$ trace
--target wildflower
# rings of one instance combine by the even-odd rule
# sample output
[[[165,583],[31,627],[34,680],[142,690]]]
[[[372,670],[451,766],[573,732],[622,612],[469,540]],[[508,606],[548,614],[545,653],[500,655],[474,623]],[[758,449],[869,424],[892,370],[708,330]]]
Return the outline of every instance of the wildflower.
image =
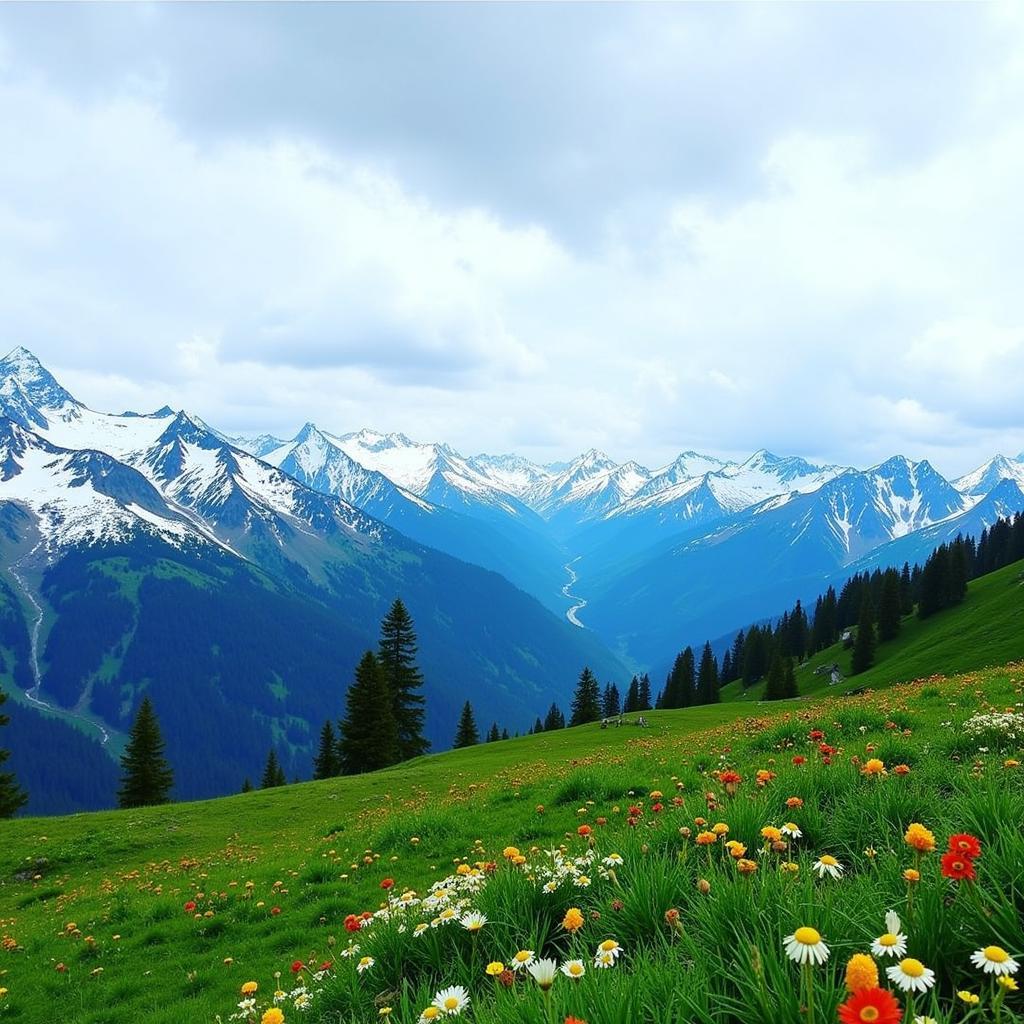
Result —
[[[600,943],[595,954],[594,963],[595,967],[604,968],[608,968],[614,966],[621,952],[621,946],[613,939],[607,939]]]
[[[890,910],[885,914],[886,932],[873,941],[871,948],[873,955],[880,957],[890,956],[901,957],[905,954],[907,947],[907,936],[901,933],[901,922],[899,917],[894,911]]]
[[[991,945],[974,952],[971,956],[972,963],[986,974],[1005,975],[1016,973],[1020,966],[1002,947]]]
[[[918,883],[921,877],[919,871],[912,868],[907,868],[902,874],[902,876],[907,883],[911,885]]]
[[[782,834],[780,830],[772,826],[766,826],[761,829],[760,835],[765,839],[767,843],[780,842]]]
[[[972,860],[968,857],[953,851],[950,851],[942,855],[940,860],[942,876],[958,881],[975,879],[975,871]]]
[[[718,837],[728,834],[729,830],[729,826],[723,822],[718,822],[712,826],[711,831]]]
[[[791,861],[785,861],[780,864],[780,870],[785,873],[795,875],[799,872],[799,864]]]
[[[571,907],[567,911],[563,919],[562,926],[565,930],[574,933],[580,929],[584,923],[584,918],[580,910],[575,907]]]
[[[414,938],[420,937],[423,934],[429,929],[429,924],[422,922],[415,926],[412,933]]]
[[[546,992],[552,987],[557,971],[557,964],[554,959],[546,958],[534,961],[528,965],[527,969],[542,991]]]
[[[934,1018],[930,1016],[920,1015],[914,1015],[913,1024],[938,1024],[938,1021]]]
[[[375,962],[374,958],[370,956],[363,956],[357,964],[356,969],[358,973],[362,973],[373,967]]]
[[[1008,975],[1000,975],[997,979],[998,984],[1006,991],[1011,992],[1017,991],[1019,987],[1017,981]]]
[[[936,846],[934,834],[922,825],[915,822],[910,825],[905,834],[905,843],[920,854],[934,851]]]
[[[468,1006],[470,1001],[469,996],[465,988],[457,985],[439,991],[434,997],[433,1005],[448,1016],[457,1016]]]
[[[967,990],[960,990],[956,993],[958,998],[967,1005],[972,1006],[977,1005],[980,1001],[980,996]]]
[[[425,1008],[421,1013],[418,1019],[418,1024],[427,1024],[438,1019],[442,1013],[441,1009],[436,1006],[432,1005]]]
[[[183,909],[187,913],[194,913],[197,908],[197,903],[193,900],[189,900],[185,902]]]
[[[838,1009],[839,1020],[844,1024],[898,1024],[902,1019],[902,1007],[894,996],[886,990],[876,986],[855,991]]]
[[[792,796],[786,799],[786,807],[790,809],[797,809],[802,808],[804,803],[803,799],[797,796]]]
[[[696,836],[695,841],[697,845],[708,846],[717,842],[718,837],[713,831],[702,831]]]
[[[910,774],[911,770],[909,766],[902,763],[895,766],[893,769],[894,774],[902,777]]]
[[[948,848],[950,852],[954,852],[969,859],[976,859],[981,856],[981,844],[979,840],[972,835],[965,833],[952,835],[949,840]]]
[[[580,979],[585,973],[584,961],[577,959],[567,961],[561,965],[560,970],[567,977],[574,979]]]
[[[805,764],[807,760],[805,756],[801,755],[795,755],[792,759],[792,764],[799,767]]]
[[[486,916],[478,912],[471,912],[462,917],[460,924],[467,930],[472,933],[478,932],[487,922]]]
[[[519,849],[513,846],[508,846],[503,851],[503,857],[508,860],[512,860],[520,856],[520,853]]]
[[[587,1022],[580,1018],[570,1015],[565,1018],[564,1024],[587,1024]]]
[[[801,838],[803,834],[799,827],[794,823],[788,822],[783,825],[780,831],[784,836],[797,839]]]
[[[534,957],[534,951],[530,950],[520,950],[513,956],[510,967],[514,971],[518,971],[523,968],[528,968],[533,961]]]
[[[793,961],[801,964],[810,963],[822,964],[828,959],[829,950],[818,931],[811,927],[803,926],[796,929],[793,934],[785,938],[784,945],[787,956]]]
[[[292,963],[291,967],[291,971],[293,974],[297,974],[303,970],[305,966],[301,960],[297,960]]]
[[[758,866],[756,862],[746,858],[740,858],[736,863],[737,870],[742,875],[748,876],[754,874],[757,870]]]
[[[702,895],[706,895],[710,893],[711,889],[711,885],[708,880],[701,878],[696,882],[696,887]]]
[[[261,1024],[284,1024],[284,1014],[278,1007],[271,1007],[265,1011],[261,1018]]]
[[[871,957],[861,953],[856,953],[850,958],[847,964],[845,976],[846,986],[850,993],[854,993],[867,989],[878,988],[879,978],[877,967]]]
[[[831,855],[825,854],[820,857],[812,866],[820,878],[824,878],[826,874],[835,879],[841,878],[844,869],[841,864]]]
[[[861,773],[868,776],[874,776],[879,777],[886,774],[887,771],[883,761],[877,758],[870,758],[861,769]]]
[[[241,987],[241,994],[244,996],[249,996],[255,993],[258,989],[258,983],[255,981],[246,981]]]
[[[486,974],[492,977],[496,977],[502,974],[505,970],[505,964],[499,961],[492,961],[486,966],[485,971]]]
[[[934,971],[926,967],[918,960],[914,958],[907,958],[886,969],[887,976],[897,987],[906,992],[925,992],[935,984],[935,975]]]
[[[586,824],[581,824],[577,829],[577,833],[580,837],[585,838],[590,836],[592,832],[592,827]]]

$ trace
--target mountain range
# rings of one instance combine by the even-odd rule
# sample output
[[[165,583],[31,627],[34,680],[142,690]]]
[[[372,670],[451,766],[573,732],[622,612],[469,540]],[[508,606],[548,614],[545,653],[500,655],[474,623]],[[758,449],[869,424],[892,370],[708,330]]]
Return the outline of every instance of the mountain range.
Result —
[[[591,449],[569,462],[541,465],[514,454],[464,456],[449,446],[367,429],[341,434],[308,422],[291,438],[225,435],[193,413],[165,406],[151,413],[94,411],[69,393],[29,351],[18,347],[0,362],[0,682],[48,721],[55,716],[116,748],[144,691],[158,704],[172,759],[181,763],[178,796],[204,796],[236,789],[275,745],[289,772],[306,774],[316,732],[324,719],[339,713],[352,670],[391,601],[401,595],[417,624],[428,702],[428,734],[436,746],[448,746],[458,708],[470,697],[482,718],[522,730],[554,700],[565,704],[582,665],[620,683],[635,669],[662,673],[676,650],[767,616],[863,568],[921,560],[938,543],[1024,509],[1024,458],[996,456],[970,474],[949,481],[928,463],[895,456],[869,469],[817,464],[761,450],[739,462],[689,450],[655,470]]]

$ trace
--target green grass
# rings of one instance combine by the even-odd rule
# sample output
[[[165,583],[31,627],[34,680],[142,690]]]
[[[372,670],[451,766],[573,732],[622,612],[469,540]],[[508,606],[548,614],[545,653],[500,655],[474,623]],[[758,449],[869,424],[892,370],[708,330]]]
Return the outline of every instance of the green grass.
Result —
[[[981,664],[1024,654],[1012,626],[1024,603],[1016,566],[974,583],[966,604],[923,623],[908,619],[900,639],[882,647],[872,685],[967,668],[971,675],[847,698],[830,691],[799,702],[756,704],[753,696],[712,707],[650,713],[651,729],[582,727],[431,756],[373,775],[304,784],[199,803],[0,823],[0,931],[15,948],[0,951],[0,1023],[164,1024],[229,1018],[243,981],[257,979],[264,996],[295,959],[339,965],[305,1019],[347,1024],[377,1020],[375,998],[395,1007],[392,1019],[411,1024],[439,985],[459,982],[472,990],[476,1022],[543,1024],[544,1007],[531,987],[499,990],[480,970],[488,958],[507,960],[518,947],[591,957],[597,940],[614,935],[627,951],[619,968],[556,984],[559,1019],[571,1012],[594,1024],[630,1021],[791,1024],[802,1019],[796,1004],[797,976],[780,955],[780,939],[802,922],[819,926],[835,953],[819,982],[819,1021],[835,1020],[843,958],[878,932],[885,909],[896,905],[907,918],[902,831],[911,820],[922,820],[940,836],[963,827],[983,837],[983,885],[959,891],[940,881],[933,855],[912,928],[913,951],[938,971],[945,1000],[955,986],[979,987],[964,961],[965,951],[993,941],[1024,954],[1024,771],[1001,766],[1021,745],[984,737],[987,753],[955,727],[976,710],[1024,704],[1021,665],[975,672]],[[460,862],[501,861],[505,845],[519,846],[536,872],[552,845],[580,855],[579,822],[593,825],[600,854],[616,849],[625,857],[618,884],[598,876],[587,890],[564,884],[551,896],[539,892],[527,874],[502,867],[473,903],[490,918],[477,943],[455,924],[416,940],[385,925],[358,936],[379,963],[361,978],[339,954],[349,940],[344,916],[380,907],[385,876],[422,894]],[[793,817],[806,834],[794,855],[801,873],[789,881],[766,861],[752,879],[741,878],[717,845],[711,858],[678,832],[702,815],[729,823],[730,834],[757,851],[760,826]],[[911,767],[910,775],[867,781],[849,759],[873,754]],[[811,861],[825,851],[849,866],[844,880],[829,885],[811,878]],[[841,750],[832,766],[823,766],[805,736],[817,724]],[[729,799],[712,772],[728,763],[745,775],[741,792]],[[571,940],[558,926],[570,903],[584,908],[588,924]],[[679,907],[685,930],[678,936],[663,923],[668,908]],[[790,744],[809,753],[812,766],[794,768]],[[757,768],[779,776],[762,789],[751,783]],[[644,805],[635,829],[623,821],[633,803]],[[653,789],[665,792],[663,812],[651,811]],[[713,884],[707,898],[694,887],[699,874]],[[785,809],[789,794],[804,798],[803,810]],[[722,805],[709,813],[704,795],[710,790]],[[199,920],[182,908],[192,898],[198,904]],[[947,1001],[938,1019],[952,1020]]]

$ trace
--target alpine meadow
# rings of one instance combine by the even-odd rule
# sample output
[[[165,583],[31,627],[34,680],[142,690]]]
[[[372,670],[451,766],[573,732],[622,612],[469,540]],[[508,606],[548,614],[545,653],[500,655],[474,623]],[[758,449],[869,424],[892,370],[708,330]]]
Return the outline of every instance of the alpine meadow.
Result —
[[[0,474],[0,1024],[1024,1024],[1024,309],[1016,256],[1024,226],[1024,9],[1012,4],[403,3],[25,3],[0,4]]]

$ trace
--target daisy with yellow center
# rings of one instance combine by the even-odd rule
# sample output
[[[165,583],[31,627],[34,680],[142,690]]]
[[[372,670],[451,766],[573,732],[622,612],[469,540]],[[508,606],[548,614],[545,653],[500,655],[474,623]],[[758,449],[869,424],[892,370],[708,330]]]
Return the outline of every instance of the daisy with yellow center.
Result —
[[[478,932],[487,922],[486,916],[477,912],[472,912],[462,917],[461,922],[462,926],[468,931],[472,933]]]
[[[452,986],[438,992],[434,998],[432,1005],[447,1016],[459,1016],[471,1000],[465,988],[461,986]]]
[[[527,969],[538,985],[542,992],[547,993],[552,986],[556,976],[558,967],[554,959],[546,958],[530,962]]]
[[[584,961],[577,959],[567,961],[561,965],[560,971],[567,977],[578,980],[584,976],[585,970]]]
[[[907,948],[907,936],[901,932],[901,922],[899,917],[894,911],[890,910],[885,914],[886,932],[872,942],[871,951],[876,957],[901,957],[905,955]]]
[[[991,945],[974,952],[971,956],[972,964],[987,974],[994,974],[998,976],[1009,975],[1017,972],[1019,965],[1002,947]]]
[[[432,1005],[425,1008],[421,1013],[418,1019],[418,1024],[430,1024],[430,1022],[438,1020],[441,1016],[442,1012],[437,1006]]]
[[[802,926],[784,939],[784,946],[787,956],[793,961],[800,964],[822,964],[828,959],[830,952],[828,947],[817,930],[808,926]]]
[[[835,879],[841,878],[844,869],[837,859],[830,855],[826,854],[820,857],[813,865],[813,869],[817,872],[819,878],[824,878],[826,874]]]
[[[905,958],[897,964],[887,968],[886,973],[891,982],[905,992],[925,992],[935,984],[935,975],[934,971],[924,966],[922,962],[914,958]]]
[[[529,966],[533,962],[534,956],[534,951],[530,950],[519,950],[512,958],[510,966],[513,971],[518,971]]]
[[[358,973],[362,973],[373,967],[375,962],[374,958],[370,956],[363,956],[357,964],[356,968]]]
[[[797,839],[801,838],[803,834],[798,825],[792,822],[786,822],[780,830],[785,837],[792,839]]]

